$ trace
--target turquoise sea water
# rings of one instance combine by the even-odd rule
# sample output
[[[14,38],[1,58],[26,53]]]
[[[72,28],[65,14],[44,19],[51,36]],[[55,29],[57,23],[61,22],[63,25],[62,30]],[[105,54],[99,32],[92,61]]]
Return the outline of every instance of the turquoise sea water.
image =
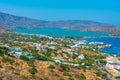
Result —
[[[41,29],[21,29],[13,30],[12,32],[24,33],[31,34],[43,34],[53,36],[66,36],[75,37],[90,36],[100,36],[98,37],[103,36],[108,36],[108,34],[101,33],[97,32],[82,32],[78,30],[70,30],[66,29],[54,28],[43,28]],[[89,41],[87,42],[91,41],[106,42],[104,43],[112,44],[112,47],[110,48],[104,48],[103,51],[109,54],[116,54],[120,53],[120,38],[90,38],[85,40]]]
[[[42,28],[40,29],[22,29],[12,30],[12,32],[24,33],[31,34],[43,34],[53,36],[68,36],[73,37],[86,36],[107,36],[108,34],[96,32],[82,32],[78,30],[71,30],[67,29],[53,28]]]

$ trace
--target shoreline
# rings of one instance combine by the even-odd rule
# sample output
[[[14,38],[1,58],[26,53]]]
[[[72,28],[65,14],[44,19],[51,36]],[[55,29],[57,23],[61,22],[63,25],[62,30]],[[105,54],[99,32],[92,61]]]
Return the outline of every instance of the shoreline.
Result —
[[[25,33],[17,32],[12,32],[11,30],[11,33],[14,33],[26,35],[37,35],[38,36],[43,35],[53,37],[58,37],[59,38],[63,37],[76,39],[80,40],[78,39],[83,40],[84,38],[84,40],[93,38],[94,39],[108,38],[115,38],[119,39],[120,37],[112,36],[78,36],[80,37],[76,36],[54,36],[43,34],[37,34],[31,33],[33,34],[29,33]],[[115,55],[119,54],[119,52],[117,53],[111,53],[113,52],[109,53],[111,52],[107,53],[106,52],[104,53],[108,54],[112,55],[110,54]],[[104,42],[103,40],[102,42]],[[98,42],[98,41],[97,40],[97,42]],[[112,45],[113,45],[113,44],[112,43]]]

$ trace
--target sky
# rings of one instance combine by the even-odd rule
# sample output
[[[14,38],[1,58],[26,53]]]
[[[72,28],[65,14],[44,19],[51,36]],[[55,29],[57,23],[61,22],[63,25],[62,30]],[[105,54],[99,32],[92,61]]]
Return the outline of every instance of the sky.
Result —
[[[12,14],[14,15],[27,17],[37,19],[49,21],[64,20],[89,20],[96,21],[100,22],[107,23],[114,25],[120,26],[120,0],[0,0],[0,12],[2,12]]]

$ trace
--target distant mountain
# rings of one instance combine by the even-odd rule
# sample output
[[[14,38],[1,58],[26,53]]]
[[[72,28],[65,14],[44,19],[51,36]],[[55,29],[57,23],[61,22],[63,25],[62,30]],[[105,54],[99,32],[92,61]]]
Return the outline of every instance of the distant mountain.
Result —
[[[32,19],[29,18],[16,16],[0,12],[0,28],[5,29],[23,29],[23,28],[27,29],[42,28],[52,28],[50,27],[55,28],[53,27],[58,28],[62,28],[75,29],[83,31],[96,31],[109,32],[120,31],[120,27],[116,27],[112,25],[98,22],[93,21],[79,20],[68,20],[64,21],[66,20],[56,21],[46,21],[42,20]]]
[[[40,25],[46,23],[46,21],[39,20],[27,18],[25,17],[21,17],[8,14],[4,13],[1,13],[0,11],[0,26],[3,26],[11,28],[33,28],[38,26],[38,27],[43,25]]]

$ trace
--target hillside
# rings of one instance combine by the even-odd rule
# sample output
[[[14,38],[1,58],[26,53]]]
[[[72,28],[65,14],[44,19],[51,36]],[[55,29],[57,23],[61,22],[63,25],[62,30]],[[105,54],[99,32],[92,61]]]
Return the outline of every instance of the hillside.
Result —
[[[43,28],[52,28],[50,27],[54,28],[52,27],[58,28],[62,28],[75,29],[83,31],[93,31],[108,32],[112,32],[113,35],[119,35],[120,27],[118,27],[108,24],[97,22],[93,21],[81,20],[69,20],[63,21],[65,20],[57,21],[47,21],[41,20],[31,19],[29,18],[16,16],[4,13],[1,13],[0,11],[0,28],[3,29],[9,29],[7,30],[14,29],[21,29],[25,28],[28,29]],[[114,32],[115,31],[117,32]]]
[[[106,62],[105,59],[107,55],[100,53],[102,52],[98,49],[96,48],[99,46],[94,45],[90,45],[86,44],[83,40],[79,40],[70,38],[54,38],[49,36],[45,36],[41,37],[37,35],[30,35],[20,34],[9,32],[4,31],[6,30],[0,30],[0,80],[53,80],[51,79],[58,80],[106,80],[107,76],[107,72],[105,70],[104,66]],[[81,44],[78,43],[82,42],[82,44]],[[78,46],[75,45],[79,44]],[[95,52],[94,50],[95,48]]]
[[[47,22],[45,21],[39,20],[27,18],[25,17],[20,17],[8,14],[4,13],[0,13],[0,26],[2,27],[3,26],[9,28],[33,28],[37,26],[40,27],[38,26],[43,26],[41,25]]]

